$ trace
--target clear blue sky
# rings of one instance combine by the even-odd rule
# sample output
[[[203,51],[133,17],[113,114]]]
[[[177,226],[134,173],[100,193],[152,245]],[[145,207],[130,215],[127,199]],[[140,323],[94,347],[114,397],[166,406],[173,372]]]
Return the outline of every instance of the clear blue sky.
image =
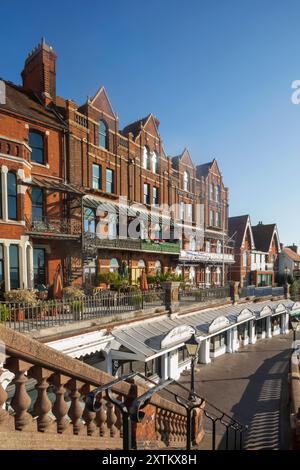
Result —
[[[196,164],[217,158],[226,184],[230,190],[230,215],[250,213],[253,224],[261,220],[265,223],[277,222],[281,241],[300,243],[300,203],[299,188],[300,166],[300,107],[291,103],[291,82],[300,78],[300,2],[296,0],[146,0],[88,0],[84,1],[53,0],[49,3],[12,0],[1,5],[0,52],[1,61],[0,76],[18,83],[25,57],[43,35],[58,53],[57,74],[58,94],[81,103],[96,92],[100,85],[105,85],[122,126],[153,111],[161,122],[160,130],[167,154],[176,155],[187,145]]]

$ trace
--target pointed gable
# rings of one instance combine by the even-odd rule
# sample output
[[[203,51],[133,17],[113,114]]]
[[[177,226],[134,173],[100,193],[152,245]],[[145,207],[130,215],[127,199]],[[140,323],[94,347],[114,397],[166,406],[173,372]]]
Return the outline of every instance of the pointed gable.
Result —
[[[113,109],[107,94],[105,88],[102,86],[98,91],[94,97],[90,102],[94,107],[110,116],[114,118],[116,117],[116,115]]]
[[[193,163],[189,152],[187,148],[185,148],[181,155],[181,159],[180,157],[181,162],[188,166],[190,166],[194,168],[194,163]]]
[[[251,228],[250,215],[241,215],[243,216],[228,217],[228,226],[229,236],[235,241],[236,247],[242,247],[245,241],[246,237],[249,232],[250,236],[250,242],[253,250],[255,248],[253,236]]]
[[[253,234],[255,242],[256,248],[258,250],[267,253],[271,248],[273,239],[276,240],[278,251],[280,251],[280,246],[278,233],[276,224],[271,224],[265,225],[260,223],[257,225],[252,227]]]
[[[152,114],[150,114],[147,120],[143,126],[143,127],[145,131],[150,133],[153,136],[160,137],[158,129],[160,123],[159,122],[157,118]]]

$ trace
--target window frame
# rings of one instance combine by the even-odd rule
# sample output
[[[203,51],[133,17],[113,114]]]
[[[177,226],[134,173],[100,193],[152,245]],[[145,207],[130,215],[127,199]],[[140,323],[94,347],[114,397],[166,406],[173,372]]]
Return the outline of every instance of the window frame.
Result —
[[[100,148],[108,150],[109,144],[109,133],[108,126],[105,120],[101,119],[99,120],[98,139],[98,145]],[[104,140],[104,145],[101,144],[102,140],[103,138]],[[105,133],[100,131],[103,129],[105,130]]]
[[[20,288],[20,262],[19,249],[19,245],[17,244],[10,244],[9,247],[9,273],[10,285],[10,289],[16,289]],[[17,261],[17,265],[13,267],[11,260],[12,259],[11,250],[13,248],[15,248],[17,253],[17,258],[16,256]],[[12,281],[12,272],[17,272],[17,284],[15,285]]]
[[[155,186],[153,186],[152,197],[152,202],[153,206],[157,208],[159,205],[159,188]]]
[[[98,189],[98,190],[102,189],[102,166],[96,163],[92,163],[92,189]],[[94,170],[97,168],[99,172],[99,175],[95,177]],[[98,183],[95,187],[94,184],[97,180]]]
[[[115,183],[114,181],[115,177],[115,173],[113,169],[107,168],[106,169],[106,193],[113,194],[114,194],[115,190]],[[108,174],[111,174],[111,180],[108,179]],[[111,186],[108,186],[109,185]],[[108,189],[109,188],[111,189]]]
[[[31,206],[32,216],[32,220],[34,221],[38,221],[43,220],[43,219],[45,215],[45,196],[44,191],[43,189],[36,186],[34,186],[32,187],[31,196],[31,202],[32,208]],[[40,191],[42,196],[42,205],[34,204],[33,203],[33,192],[37,190]],[[35,208],[40,209],[41,207],[42,211],[42,215],[41,219],[37,219],[33,217],[33,209]]]
[[[148,183],[144,183],[143,188],[143,202],[145,205],[149,205],[150,203],[150,184]],[[146,194],[145,189],[147,189],[147,193]]]
[[[13,171],[8,171],[7,176],[7,215],[9,220],[18,220],[18,194],[17,189],[18,185],[17,178],[17,174]],[[14,176],[15,182],[15,190],[14,194],[10,194],[9,187],[9,178],[11,175]],[[13,217],[10,216],[10,205],[9,203],[11,199],[15,200],[15,216]]]
[[[30,156],[31,162],[41,165],[46,165],[46,155],[45,146],[46,148],[45,141],[45,135],[40,131],[36,129],[31,128],[30,130],[29,128],[28,141],[29,145],[31,149],[31,154]],[[39,147],[35,145],[32,145],[30,141],[33,134],[41,137],[42,141],[42,147]],[[42,161],[38,161],[32,158],[34,153],[34,150],[38,150],[41,151],[42,149]]]
[[[47,281],[47,258],[46,249],[44,248],[33,247],[33,270],[34,280],[33,280],[35,289],[38,285],[44,284],[42,285],[46,285]],[[38,274],[36,274],[36,270],[38,267],[36,269],[35,265],[35,259],[34,252],[41,251],[42,251],[44,255],[44,272],[42,276],[43,276],[42,282],[37,283],[36,281],[36,277],[38,277]]]

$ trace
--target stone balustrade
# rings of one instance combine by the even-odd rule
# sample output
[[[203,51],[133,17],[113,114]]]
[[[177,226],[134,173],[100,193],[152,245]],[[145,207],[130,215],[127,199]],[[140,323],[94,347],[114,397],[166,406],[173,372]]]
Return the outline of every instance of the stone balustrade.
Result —
[[[111,382],[114,378],[106,373],[65,355],[22,334],[0,325],[0,339],[5,357],[0,359],[3,364],[0,370],[0,449],[122,449],[123,430],[121,413],[109,399],[105,391],[99,398],[100,407],[97,412],[90,411],[84,404],[87,393],[99,386]],[[184,408],[155,394],[143,410],[145,416],[141,423],[132,423],[133,445],[138,448],[176,447],[184,448],[186,439],[186,412]],[[112,390],[115,397],[128,405],[132,400],[146,391],[146,387],[126,382],[121,382],[114,386]],[[8,388],[1,380],[4,371],[11,373],[12,381]],[[34,389],[29,391],[29,382]]]

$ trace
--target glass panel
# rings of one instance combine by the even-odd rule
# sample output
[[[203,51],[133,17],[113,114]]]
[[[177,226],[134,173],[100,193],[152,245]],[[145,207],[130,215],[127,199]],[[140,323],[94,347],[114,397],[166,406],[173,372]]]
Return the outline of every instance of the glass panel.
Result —
[[[11,219],[16,220],[17,218],[17,181],[16,174],[12,172],[8,172],[7,177],[7,182],[8,204],[8,218]]]
[[[93,164],[92,167],[92,185],[93,189],[101,189],[101,168],[99,165]]]
[[[107,132],[107,127],[104,121],[101,120],[99,123],[99,146],[103,147],[103,148],[107,149],[108,145]]]
[[[45,285],[46,283],[46,274],[45,253],[45,249],[35,248],[33,250],[33,257],[34,279],[34,287],[37,288],[41,285]]]
[[[96,212],[94,209],[86,208],[84,212],[84,231],[86,232],[95,233],[96,229]]]
[[[18,245],[10,245],[9,250],[9,254],[10,274],[10,288],[12,289],[16,289],[20,287],[19,282],[19,258]]]
[[[44,213],[44,194],[42,189],[35,187],[33,187],[31,196],[32,202],[32,220],[34,221],[38,221],[43,219]]]
[[[39,133],[34,131],[30,131],[29,134],[29,146],[31,147],[32,151],[31,156],[31,160],[37,163],[44,164],[44,140],[42,134]]]
[[[106,192],[109,193],[113,193],[114,191],[114,171],[110,169],[107,169],[106,172]]]

